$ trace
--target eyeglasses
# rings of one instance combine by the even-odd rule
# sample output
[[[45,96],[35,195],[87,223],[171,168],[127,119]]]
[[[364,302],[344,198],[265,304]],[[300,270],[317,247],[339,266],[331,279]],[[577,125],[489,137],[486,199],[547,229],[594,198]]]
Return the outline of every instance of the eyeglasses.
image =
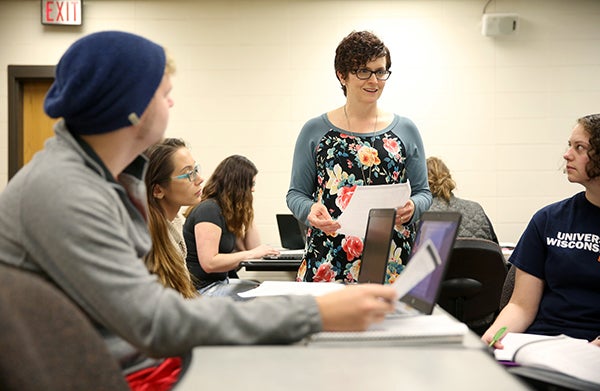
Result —
[[[365,80],[370,79],[373,74],[375,74],[377,80],[379,80],[384,81],[388,79],[392,72],[388,70],[380,70],[372,71],[368,69],[365,68],[356,70],[350,72],[354,74],[355,74],[357,78],[361,80]]]
[[[195,182],[198,178],[200,174],[201,169],[199,164],[196,164],[191,171],[188,172],[174,177],[172,178],[181,179],[187,179],[191,182]]]

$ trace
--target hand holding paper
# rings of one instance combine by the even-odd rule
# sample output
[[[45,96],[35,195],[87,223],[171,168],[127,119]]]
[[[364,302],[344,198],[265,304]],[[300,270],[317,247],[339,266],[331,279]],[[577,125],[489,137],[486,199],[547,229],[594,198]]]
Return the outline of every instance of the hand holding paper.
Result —
[[[410,197],[411,191],[410,182],[405,183],[384,185],[362,186],[357,186],[346,208],[336,221],[342,226],[338,232],[347,235],[359,237],[364,237],[365,233],[369,210],[375,208],[397,208],[405,205],[408,201]]]

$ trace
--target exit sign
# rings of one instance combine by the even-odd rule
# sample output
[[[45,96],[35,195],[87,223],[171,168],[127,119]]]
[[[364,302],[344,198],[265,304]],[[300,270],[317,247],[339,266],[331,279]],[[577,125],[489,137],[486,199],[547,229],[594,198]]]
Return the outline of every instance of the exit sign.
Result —
[[[82,25],[82,0],[41,0],[41,14],[42,24],[51,25]]]

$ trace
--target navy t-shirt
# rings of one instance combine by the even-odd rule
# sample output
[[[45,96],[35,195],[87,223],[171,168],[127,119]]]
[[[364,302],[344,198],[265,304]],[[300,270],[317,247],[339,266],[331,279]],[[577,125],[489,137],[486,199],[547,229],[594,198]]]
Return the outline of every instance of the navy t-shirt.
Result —
[[[570,198],[545,207],[535,214],[519,241],[509,261],[522,270],[544,281],[544,289],[538,312],[535,319],[526,332],[530,333],[552,335],[565,334],[576,338],[593,339],[600,334],[600,208],[590,203],[585,197],[585,193],[581,192]]]

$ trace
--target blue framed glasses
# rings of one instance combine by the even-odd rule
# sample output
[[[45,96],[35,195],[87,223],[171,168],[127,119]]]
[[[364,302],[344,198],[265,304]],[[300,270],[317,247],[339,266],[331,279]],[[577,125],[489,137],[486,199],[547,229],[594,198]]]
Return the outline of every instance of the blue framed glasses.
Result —
[[[172,178],[179,179],[186,179],[190,182],[194,182],[199,178],[200,174],[200,166],[201,165],[197,164],[193,167],[193,169],[186,173],[174,177]]]

